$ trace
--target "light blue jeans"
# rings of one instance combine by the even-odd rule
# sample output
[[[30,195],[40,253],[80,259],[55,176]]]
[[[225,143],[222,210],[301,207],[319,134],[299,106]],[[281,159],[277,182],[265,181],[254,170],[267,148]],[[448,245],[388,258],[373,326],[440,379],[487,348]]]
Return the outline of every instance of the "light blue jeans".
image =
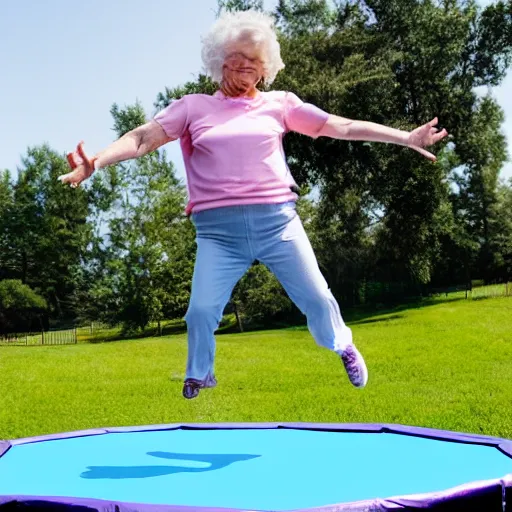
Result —
[[[340,354],[352,340],[352,333],[343,321],[338,304],[320,270],[313,250],[293,202],[279,204],[234,206],[211,209],[192,214],[191,219],[196,229],[197,253],[192,283],[191,298],[185,318],[188,330],[188,355],[186,378],[202,380],[214,375],[215,345],[215,333],[235,285],[255,260],[265,265],[277,278],[290,298],[306,317],[309,330],[317,344]]]

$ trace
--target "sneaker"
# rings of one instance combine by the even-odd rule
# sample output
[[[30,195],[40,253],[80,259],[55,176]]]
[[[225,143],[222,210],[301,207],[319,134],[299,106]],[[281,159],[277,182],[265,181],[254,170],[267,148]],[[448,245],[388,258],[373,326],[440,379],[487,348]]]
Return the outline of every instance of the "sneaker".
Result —
[[[212,388],[216,386],[217,382],[214,376],[209,375],[206,379],[202,381],[200,380],[189,378],[185,380],[183,388],[183,396],[188,399],[192,399],[198,396],[199,392],[201,388]]]
[[[355,346],[351,343],[340,355],[341,359],[344,365],[351,383],[358,388],[362,388],[366,386],[368,379],[368,371],[364,360],[362,356]]]

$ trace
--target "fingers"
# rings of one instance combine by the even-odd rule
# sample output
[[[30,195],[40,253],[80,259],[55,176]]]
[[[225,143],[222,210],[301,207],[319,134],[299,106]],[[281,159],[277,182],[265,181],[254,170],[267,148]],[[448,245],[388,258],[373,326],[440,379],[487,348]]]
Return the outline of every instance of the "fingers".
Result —
[[[67,175],[62,175],[57,178],[63,185],[71,183],[70,182],[69,174],[65,174]]]
[[[69,166],[74,170],[76,167],[84,162],[89,162],[89,159],[85,153],[83,146],[84,142],[80,141],[75,152],[71,152],[66,155]]]
[[[72,171],[72,172],[62,175],[57,178],[62,184],[68,184],[73,188],[77,188],[80,184],[81,180],[77,177],[76,171]]]
[[[89,167],[91,166],[89,157],[86,154],[83,148],[83,146],[84,142],[82,141],[81,140],[77,147],[77,151],[80,156],[83,160],[84,163]]]
[[[436,128],[432,126],[433,123],[437,123],[437,118],[422,127],[421,131],[418,132],[418,136],[415,141],[417,146],[421,146],[423,147],[432,145],[437,143],[448,135],[448,131],[444,128],[440,131]]]
[[[443,130],[433,135],[433,142],[434,144],[438,142],[444,138],[448,135],[448,133],[446,129],[443,129]]]
[[[74,157],[73,153],[69,153],[65,156],[67,156],[67,159],[68,163],[71,168],[71,169],[75,169],[77,166],[77,164],[74,158]]]
[[[439,133],[443,133],[447,134],[447,132],[445,128],[443,128],[440,132],[438,128],[433,128],[431,127],[429,131],[430,134],[434,135]]]
[[[432,127],[435,127],[438,123],[438,118],[436,117],[428,123],[427,124]]]
[[[437,160],[436,156],[428,151],[420,147],[416,146],[411,146],[411,149],[413,149],[428,159],[433,162],[436,162]]]
[[[61,183],[66,184],[71,182],[74,174],[74,172],[70,172],[72,173],[69,173],[59,176],[57,179],[61,181]]]
[[[83,179],[84,167],[86,169],[91,167],[91,163],[83,148],[84,141],[80,141],[78,144],[75,152],[69,153],[66,156],[68,163],[72,170],[72,171],[57,178],[62,184],[68,184],[73,188],[78,188]],[[81,165],[83,167],[79,169]]]

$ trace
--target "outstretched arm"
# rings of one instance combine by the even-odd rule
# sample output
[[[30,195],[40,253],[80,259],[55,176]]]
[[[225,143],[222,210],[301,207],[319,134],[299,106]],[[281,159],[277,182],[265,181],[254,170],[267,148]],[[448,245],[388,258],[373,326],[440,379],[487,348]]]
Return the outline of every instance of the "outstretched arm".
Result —
[[[141,157],[155,150],[161,146],[172,140],[165,132],[161,126],[153,120],[127,133],[103,150],[91,157],[86,154],[83,148],[83,142],[78,143],[76,152],[68,154],[68,160],[73,170],[69,173],[59,177],[62,183],[66,183],[75,188],[83,181],[91,176],[96,169],[104,167],[124,161]]]
[[[439,120],[436,118],[410,132],[400,130],[375,123],[365,121],[353,120],[329,114],[329,118],[318,135],[339,139],[391,143],[406,146],[417,151],[430,160],[436,161],[435,155],[423,149],[436,143],[448,135],[445,129],[438,131],[435,127]]]

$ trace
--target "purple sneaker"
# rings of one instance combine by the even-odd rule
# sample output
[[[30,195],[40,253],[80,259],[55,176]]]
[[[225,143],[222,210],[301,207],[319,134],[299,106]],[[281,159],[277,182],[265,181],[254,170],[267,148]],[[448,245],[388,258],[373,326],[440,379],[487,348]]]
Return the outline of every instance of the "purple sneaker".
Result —
[[[350,381],[356,388],[362,388],[366,386],[368,379],[368,371],[364,360],[361,354],[353,344],[350,344],[340,355],[341,358],[347,372]]]
[[[201,388],[212,388],[216,386],[217,382],[214,376],[208,375],[207,378],[202,381],[197,379],[189,378],[185,380],[183,388],[183,396],[188,399],[192,399],[198,396],[199,392]]]

